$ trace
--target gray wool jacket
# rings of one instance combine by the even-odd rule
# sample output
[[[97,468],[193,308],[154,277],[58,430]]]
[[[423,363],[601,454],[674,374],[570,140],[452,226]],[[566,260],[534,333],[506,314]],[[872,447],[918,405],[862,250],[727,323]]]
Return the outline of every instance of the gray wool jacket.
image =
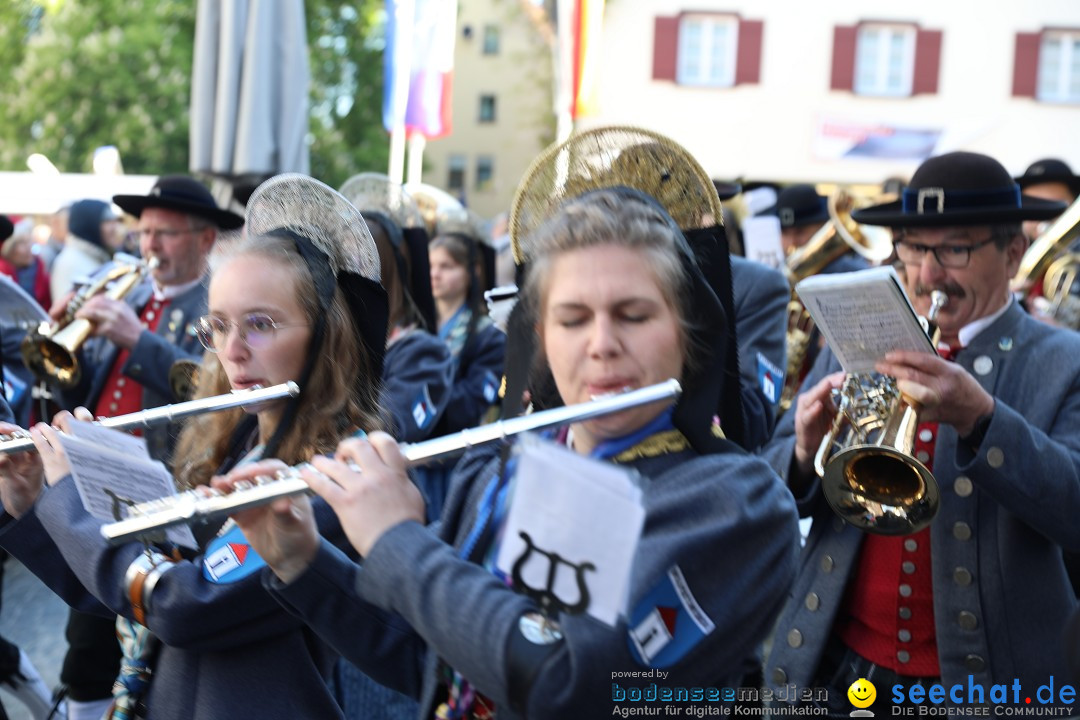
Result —
[[[324,542],[310,570],[287,586],[267,574],[263,577],[278,599],[346,657],[378,681],[421,699],[421,714],[430,717],[439,680],[440,657],[496,704],[500,718],[604,717],[612,713],[614,686],[646,688],[650,682],[673,688],[733,686],[756,661],[756,653],[789,586],[798,549],[794,500],[766,464],[733,448],[732,452],[702,457],[688,451],[633,462],[644,477],[646,519],[631,579],[630,608],[637,608],[675,565],[681,570],[690,592],[714,627],[700,642],[665,665],[666,678],[615,678],[614,673],[648,671],[648,666],[634,658],[626,620],[611,628],[586,615],[558,617],[566,640],[538,666],[526,696],[511,697],[508,648],[522,614],[538,610],[534,602],[514,591],[482,567],[460,558],[457,551],[473,525],[480,496],[496,471],[493,448],[474,451],[456,471],[441,521],[427,528],[410,521],[388,530],[359,567]]]
[[[977,450],[960,441],[954,428],[943,424],[938,429],[932,471],[942,489],[940,510],[930,527],[934,618],[940,670],[946,688],[956,683],[1011,684],[1015,678],[1032,694],[1053,675],[1058,682],[1067,675],[1063,631],[1077,601],[1066,576],[1060,552],[1080,546],[1080,335],[1035,321],[1014,303],[955,358],[997,401],[988,430]],[[781,616],[765,679],[774,686],[811,686],[848,585],[858,581],[852,574],[865,535],[834,517],[816,481],[798,501],[801,515],[815,519],[802,555],[799,574]],[[790,468],[795,441],[793,412],[786,414],[762,454],[785,478]],[[803,384],[806,389],[840,367],[830,351],[823,351]]]

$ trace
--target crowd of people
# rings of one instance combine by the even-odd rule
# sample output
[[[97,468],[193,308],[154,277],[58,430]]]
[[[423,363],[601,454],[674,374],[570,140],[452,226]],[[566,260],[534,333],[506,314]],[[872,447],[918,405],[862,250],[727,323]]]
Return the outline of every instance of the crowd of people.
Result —
[[[77,383],[27,375],[16,352],[27,329],[4,328],[3,363],[53,404],[0,401],[0,436],[28,429],[34,449],[0,455],[0,545],[71,606],[60,697],[51,698],[16,646],[0,641],[0,660],[32,694],[35,718],[595,718],[608,716],[652,678],[661,699],[695,688],[683,705],[731,702],[723,688],[753,689],[734,698],[747,712],[847,717],[858,707],[884,716],[916,709],[937,685],[945,702],[991,704],[992,687],[1080,683],[1080,529],[1080,335],[1054,315],[1039,276],[1020,287],[1014,280],[1032,243],[1075,201],[1080,181],[1061,160],[1040,160],[1017,178],[989,156],[959,151],[926,159],[903,187],[850,211],[850,221],[887,232],[886,258],[822,237],[841,234],[831,199],[809,184],[783,187],[762,214],[777,218],[783,251],[801,267],[772,268],[742,256],[726,201],[741,188],[714,182],[680,144],[647,131],[597,127],[546,150],[519,186],[511,213],[518,300],[504,329],[489,316],[483,294],[495,286],[496,252],[477,217],[369,172],[335,190],[306,175],[279,175],[258,186],[240,214],[221,207],[195,177],[162,176],[148,195],[113,198],[138,236],[138,258],[124,254],[124,220],[109,203],[82,199],[59,213],[49,241],[35,248],[27,225],[0,218],[0,270],[58,320],[68,313],[78,288],[126,263],[139,276],[126,295],[81,297],[72,317],[89,322],[89,338],[72,349],[81,370]],[[833,512],[818,465],[824,438],[844,419],[834,399],[850,377],[821,333],[809,333],[792,368],[793,283],[814,251],[814,275],[891,265],[916,314],[928,316],[936,292],[937,353],[891,350],[874,367],[918,417],[909,463],[933,474],[940,499],[933,520],[899,533],[855,526]],[[78,464],[64,449],[76,421],[135,413],[179,401],[175,371],[186,366],[199,401],[293,380],[299,395],[144,429],[149,455],[169,465],[178,489],[228,496],[287,469],[305,480],[313,494],[282,497],[192,527],[192,544],[175,544],[156,534],[116,544],[83,503]],[[569,467],[619,468],[642,515],[612,620],[601,611],[594,564],[538,544],[507,566],[522,516],[557,524],[578,500],[553,489],[550,508],[529,506],[530,452],[579,455]],[[509,436],[441,462],[408,466],[405,447],[505,418],[614,397],[673,379],[682,384],[680,396],[542,430],[538,441]],[[547,560],[546,589],[521,574],[533,549]],[[864,680],[878,688],[873,703],[854,704],[848,689]],[[599,532],[623,499],[589,508]],[[897,502],[855,478],[851,486],[879,506]],[[1062,691],[1043,703],[1066,713],[1075,709],[1075,695]],[[576,570],[576,596],[558,590],[561,565]],[[1039,269],[1069,248],[1059,242]],[[786,375],[794,395],[781,404]]]

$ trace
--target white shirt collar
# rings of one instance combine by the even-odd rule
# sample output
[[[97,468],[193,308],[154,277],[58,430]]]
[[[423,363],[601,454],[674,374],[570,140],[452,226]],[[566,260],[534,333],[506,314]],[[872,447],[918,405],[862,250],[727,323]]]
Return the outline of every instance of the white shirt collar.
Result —
[[[971,344],[978,335],[1007,311],[1015,300],[1011,293],[1007,302],[998,310],[992,314],[978,319],[961,328],[958,332],[957,336],[962,348]]]
[[[195,280],[181,285],[173,285],[160,287],[156,282],[152,282],[153,290],[153,296],[155,300],[161,301],[174,299],[195,287],[202,282],[202,277]]]

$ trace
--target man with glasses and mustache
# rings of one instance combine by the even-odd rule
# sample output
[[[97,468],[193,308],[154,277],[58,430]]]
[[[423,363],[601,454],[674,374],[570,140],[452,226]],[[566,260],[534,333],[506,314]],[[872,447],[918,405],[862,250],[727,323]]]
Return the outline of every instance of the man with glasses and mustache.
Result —
[[[940,355],[890,352],[876,370],[898,379],[899,390],[921,407],[914,455],[934,473],[941,491],[940,511],[927,529],[905,536],[869,535],[833,516],[812,466],[815,454],[835,414],[829,391],[840,386],[844,377],[832,353],[823,351],[763,454],[786,479],[804,514],[815,518],[794,589],[782,615],[764,677],[773,686],[829,687],[829,715],[848,717],[847,687],[862,677],[877,686],[875,713],[889,714],[896,698],[910,700],[935,684],[964,686],[963,701],[945,694],[945,705],[968,704],[968,684],[985,687],[981,703],[990,702],[989,687],[1019,681],[1026,694],[1068,673],[1060,639],[1076,603],[1062,560],[1062,549],[1080,545],[1080,336],[1030,318],[1008,289],[1028,244],[1020,223],[1060,214],[1063,203],[1026,197],[998,161],[980,154],[956,152],[928,159],[917,170],[900,200],[854,212],[856,222],[895,228],[899,274],[917,312],[927,316],[933,291],[944,291],[949,300],[936,318],[941,329]]]
[[[62,395],[67,408],[82,404],[98,416],[116,416],[175,402],[169,379],[170,369],[177,360],[199,360],[202,352],[194,323],[207,312],[206,261],[220,230],[236,230],[243,225],[243,217],[218,207],[211,193],[199,182],[188,176],[162,176],[146,196],[116,195],[112,202],[138,219],[139,249],[144,260],[157,259],[148,280],[131,291],[124,300],[115,300],[100,294],[88,300],[75,316],[93,322],[94,332],[79,354],[84,376],[80,386]],[[113,683],[118,673],[120,654],[114,620],[71,612],[67,629],[69,647],[60,678],[67,687],[69,718],[100,718],[111,701]],[[144,431],[149,450],[154,458],[167,461],[177,433],[176,427],[156,427]]]

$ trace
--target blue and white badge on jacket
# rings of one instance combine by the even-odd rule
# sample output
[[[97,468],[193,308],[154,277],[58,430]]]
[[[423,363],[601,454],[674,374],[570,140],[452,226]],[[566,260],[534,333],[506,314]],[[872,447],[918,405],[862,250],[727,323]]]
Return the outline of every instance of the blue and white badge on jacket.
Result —
[[[636,661],[645,666],[659,668],[667,667],[682,659],[703,639],[715,629],[715,625],[694,598],[679,567],[673,566],[652,590],[641,599],[629,617],[628,626],[628,640],[631,652]]]
[[[211,541],[204,556],[203,565],[203,575],[209,581],[218,584],[232,583],[247,577],[266,566],[265,562],[248,543],[239,526],[234,524],[229,530]]]
[[[425,384],[422,390],[417,396],[413,403],[412,410],[412,415],[418,429],[422,430],[426,429],[436,417],[436,409],[434,404],[431,399],[427,384]]]
[[[757,355],[758,379],[763,395],[774,404],[779,402],[784,381],[784,371],[768,360],[760,351]]]

